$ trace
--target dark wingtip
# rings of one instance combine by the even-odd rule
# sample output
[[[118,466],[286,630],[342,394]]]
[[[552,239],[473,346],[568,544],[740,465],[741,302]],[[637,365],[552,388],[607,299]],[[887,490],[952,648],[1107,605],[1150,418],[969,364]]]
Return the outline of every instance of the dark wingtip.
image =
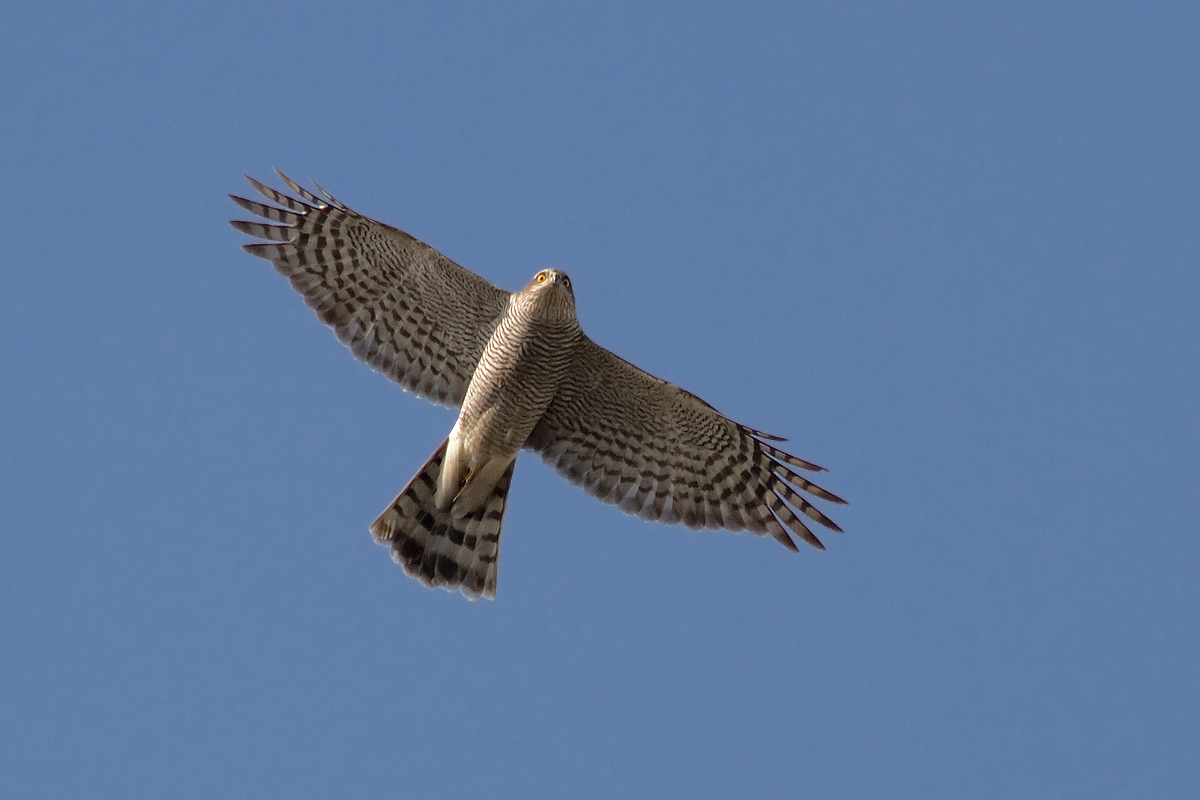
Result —
[[[780,535],[775,535],[774,538],[787,549],[793,552],[797,552],[800,550],[791,537],[786,534],[788,533],[783,533]]]

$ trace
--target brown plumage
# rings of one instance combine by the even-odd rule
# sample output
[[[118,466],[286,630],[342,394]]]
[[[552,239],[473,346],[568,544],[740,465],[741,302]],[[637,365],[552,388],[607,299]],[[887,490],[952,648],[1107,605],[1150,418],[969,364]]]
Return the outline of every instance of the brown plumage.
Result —
[[[245,245],[247,251],[271,261],[355,355],[414,393],[462,409],[450,436],[370,529],[379,542],[391,545],[394,558],[426,585],[460,590],[469,598],[495,595],[499,534],[516,455],[526,448],[597,498],[648,520],[771,535],[788,549],[797,549],[789,533],[822,548],[801,515],[837,532],[839,528],[798,492],[836,503],[845,501],[804,479],[796,470],[822,470],[769,444],[783,440],[731,421],[694,395],[651,376],[592,342],[580,331],[569,278],[557,269],[540,271],[523,291],[510,295],[403,232],[357,214],[326,194],[324,201],[279,174],[299,200],[247,179],[279,208],[233,196],[238,205],[278,225],[233,220],[234,228],[268,242]]]

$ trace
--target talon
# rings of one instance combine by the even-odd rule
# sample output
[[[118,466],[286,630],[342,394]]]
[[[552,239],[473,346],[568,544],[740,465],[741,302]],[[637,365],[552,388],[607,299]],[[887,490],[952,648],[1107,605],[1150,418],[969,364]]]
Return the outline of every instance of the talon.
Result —
[[[462,495],[472,480],[475,474],[474,470],[469,470],[463,480],[458,491],[455,495],[452,502],[457,501]]]

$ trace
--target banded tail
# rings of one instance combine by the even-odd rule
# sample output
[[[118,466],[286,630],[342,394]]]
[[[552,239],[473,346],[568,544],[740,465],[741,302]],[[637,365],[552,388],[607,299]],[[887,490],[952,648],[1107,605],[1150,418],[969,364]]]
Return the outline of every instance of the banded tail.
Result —
[[[439,510],[434,499],[447,446],[447,439],[384,513],[369,527],[377,542],[391,545],[393,559],[404,567],[405,572],[428,586],[461,591],[469,600],[477,599],[481,594],[489,599],[495,598],[499,538],[507,496],[515,462],[511,463],[480,508],[456,519],[450,509]]]

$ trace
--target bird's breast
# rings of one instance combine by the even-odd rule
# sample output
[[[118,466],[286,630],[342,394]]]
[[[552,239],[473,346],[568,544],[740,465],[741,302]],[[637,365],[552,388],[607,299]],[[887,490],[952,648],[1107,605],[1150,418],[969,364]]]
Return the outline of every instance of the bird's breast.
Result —
[[[500,321],[484,349],[467,389],[458,424],[466,452],[480,459],[498,455],[512,455],[519,451],[553,398],[569,368],[579,331],[577,325],[547,324],[509,313]]]

